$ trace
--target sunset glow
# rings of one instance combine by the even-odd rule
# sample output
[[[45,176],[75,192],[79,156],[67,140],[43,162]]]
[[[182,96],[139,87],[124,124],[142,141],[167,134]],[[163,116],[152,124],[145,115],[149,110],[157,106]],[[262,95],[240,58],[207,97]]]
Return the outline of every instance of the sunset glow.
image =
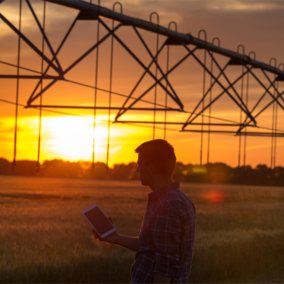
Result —
[[[159,1],[153,1],[150,7],[141,1],[122,1],[124,14],[148,21],[151,10],[158,10],[160,18],[160,24],[167,27],[170,21],[177,21],[177,30],[183,33],[189,32],[197,38],[199,30],[205,29],[208,35],[207,39],[210,43],[215,36],[220,38],[222,47],[235,51],[237,46],[241,43],[246,46],[245,53],[255,50],[259,61],[268,63],[271,57],[277,58],[277,63],[283,62],[283,39],[278,36],[276,27],[280,27],[284,5],[278,1],[263,3],[249,2],[238,0],[229,2],[220,0],[208,1],[180,1],[174,7],[170,1],[164,1],[162,6]],[[93,141],[95,138],[95,161],[106,162],[108,130],[108,113],[106,109],[97,111],[96,127],[94,133],[93,109],[55,109],[67,114],[43,111],[40,152],[40,162],[47,159],[82,160],[91,161],[93,153]],[[75,68],[67,69],[83,54],[96,43],[97,21],[78,21],[58,55],[63,70],[69,70],[64,76],[66,80],[59,80],[43,94],[43,104],[51,105],[94,106],[96,64],[96,49],[92,50]],[[236,167],[241,156],[241,162],[254,167],[259,164],[271,164],[271,137],[248,137],[246,141],[241,140],[241,152],[238,156],[239,139],[236,135],[211,134],[210,140],[206,132],[201,139],[201,133],[189,132],[180,132],[182,125],[167,125],[166,138],[176,149],[177,160],[183,163],[199,164],[202,155],[202,164],[206,164],[208,156],[211,163],[223,162]],[[109,163],[128,163],[136,160],[135,148],[140,144],[153,138],[153,111],[137,111],[126,111],[119,119],[150,122],[146,124],[111,124],[109,156]],[[39,109],[24,108],[38,81],[34,80],[20,79],[19,88],[19,102],[16,159],[37,160],[39,133]],[[202,97],[203,68],[190,58],[169,75],[169,80],[187,112],[167,112],[167,121],[185,122]],[[112,80],[112,89],[111,106],[121,107],[145,70],[119,45],[118,41],[114,41]],[[15,112],[16,80],[0,78],[0,156],[12,162],[14,153]],[[79,11],[58,5],[47,3],[46,33],[55,51]],[[97,106],[109,106],[111,37],[99,47]],[[16,65],[18,37],[4,22],[0,20],[0,61]],[[239,123],[240,119],[240,109],[226,93],[212,107],[212,123],[223,123],[224,119]],[[151,62],[151,58],[135,33],[130,27],[124,27],[116,33],[146,66]],[[23,1],[22,29],[24,34],[38,49],[42,48],[42,36],[26,3]],[[41,67],[41,58],[22,39],[20,65],[39,72]],[[159,85],[156,90],[152,88],[134,107],[149,108],[153,107],[155,93],[159,107],[165,105],[165,90]],[[18,28],[18,0],[1,2],[1,12],[14,26]],[[258,117],[257,126],[249,128],[255,131],[271,131],[272,119],[272,105]],[[154,81],[147,73],[125,106],[128,106],[151,86]],[[250,75],[249,102],[249,110],[264,91]],[[170,68],[187,53],[177,46],[170,46],[169,68]],[[153,54],[157,38],[155,34],[140,30],[141,34]],[[281,138],[277,138],[276,164],[284,164],[284,143]],[[43,1],[30,0],[41,23],[43,19]],[[17,68],[0,63],[0,74],[16,74]],[[240,75],[241,70],[240,66],[230,66],[230,81]],[[167,54],[165,48],[158,57],[161,68],[165,71]],[[164,124],[156,124],[155,138],[164,138]],[[279,107],[277,125],[280,130],[284,124],[284,118]],[[163,122],[166,113],[161,111],[156,113],[156,121]],[[178,109],[177,103],[169,97],[167,105]],[[101,5],[109,9],[114,4],[110,1],[106,0]],[[45,43],[45,54],[50,60],[53,56]],[[201,167],[194,167],[195,173],[203,174],[205,170]],[[111,110],[111,122],[115,119],[118,110]],[[211,77],[207,74],[204,82],[208,89]],[[100,37],[106,36],[106,29],[100,26]],[[201,130],[200,125],[189,126],[191,131]],[[208,123],[209,110],[206,108],[204,122]],[[29,71],[20,70],[20,75],[32,75]],[[197,50],[197,55],[203,60],[203,50]],[[221,88],[217,86],[212,95],[217,96]],[[166,40],[165,36],[159,35],[159,44]],[[267,22],[263,22],[263,12],[267,13]],[[47,78],[42,87],[46,87],[51,81]],[[228,84],[224,78],[221,81],[225,88]],[[266,96],[262,103],[269,102],[270,97]],[[234,87],[240,92],[241,82]],[[153,64],[149,70],[154,74],[155,69]],[[55,75],[56,71],[50,70],[48,75]],[[227,58],[222,58],[221,63],[225,65]],[[201,122],[200,117],[195,120],[197,124]],[[34,103],[39,105],[39,96]],[[112,22],[104,18],[108,25]],[[213,73],[218,71],[216,65]],[[264,35],[268,40],[263,42]],[[246,152],[243,150],[246,142]]]

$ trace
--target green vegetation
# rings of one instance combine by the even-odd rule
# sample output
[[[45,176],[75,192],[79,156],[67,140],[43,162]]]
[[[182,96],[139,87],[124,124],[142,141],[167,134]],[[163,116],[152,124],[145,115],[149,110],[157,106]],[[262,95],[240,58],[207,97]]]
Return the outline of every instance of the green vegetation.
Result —
[[[32,176],[53,177],[76,178],[82,178],[122,180],[138,180],[138,176],[136,172],[136,163],[132,162],[128,164],[116,164],[107,170],[106,164],[102,162],[96,162],[93,170],[91,162],[82,161],[72,162],[58,159],[52,160],[47,160],[42,163],[39,170],[37,168],[37,162],[24,160],[17,161],[14,171],[12,169],[12,163],[5,159],[0,158],[0,175],[19,175]],[[284,186],[284,167],[277,166],[273,171],[265,165],[259,165],[255,168],[249,166],[233,168],[223,163],[210,163],[204,166],[188,164],[178,162],[174,171],[174,179],[183,182],[206,183],[239,184],[260,185],[265,185]]]
[[[85,179],[65,179],[26,177],[0,176],[0,283],[9,283],[130,283],[130,269],[135,253],[122,248],[99,242],[92,237],[91,228],[80,212],[92,204],[97,203],[107,215],[112,217],[119,234],[138,236],[143,217],[146,209],[148,188],[142,187],[138,181],[112,181]],[[281,283],[284,278],[284,187],[267,187],[189,184],[182,183],[181,188],[195,203],[197,211],[195,251],[190,279],[190,283]]]

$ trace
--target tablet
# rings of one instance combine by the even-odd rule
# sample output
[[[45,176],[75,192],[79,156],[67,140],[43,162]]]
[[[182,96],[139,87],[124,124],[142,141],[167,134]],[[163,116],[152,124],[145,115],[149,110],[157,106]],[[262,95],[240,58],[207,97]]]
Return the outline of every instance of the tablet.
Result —
[[[108,219],[98,206],[99,205],[95,204],[82,211],[82,213],[84,216],[101,237],[102,239],[117,230],[116,229],[113,225]]]

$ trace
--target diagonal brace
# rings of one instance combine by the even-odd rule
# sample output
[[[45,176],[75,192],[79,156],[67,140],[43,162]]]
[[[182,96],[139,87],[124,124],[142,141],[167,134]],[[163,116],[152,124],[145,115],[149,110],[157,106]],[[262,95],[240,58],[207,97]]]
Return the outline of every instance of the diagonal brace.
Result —
[[[147,51],[151,57],[152,59],[155,63],[161,74],[164,75],[164,73],[161,68],[156,59],[157,59],[157,55],[154,57],[153,55],[146,44],[141,35],[138,31],[134,25],[133,28],[141,41]],[[169,81],[167,77],[164,76],[166,81],[168,85],[171,89],[173,93],[177,100],[179,100],[181,104],[181,102],[172,86]],[[162,45],[164,46],[166,42],[165,40],[165,43]]]
[[[62,68],[52,47],[47,37],[45,32],[42,27],[33,9],[31,4],[30,4],[29,0],[26,0],[27,5],[28,5],[35,20],[45,40],[54,59],[55,60],[60,71],[60,75],[63,76],[63,72]]]
[[[228,87],[224,90],[214,99],[201,111],[197,114],[196,114],[194,118],[192,118],[189,122],[185,123],[182,129],[183,131],[185,127],[193,121],[200,115],[209,107],[216,101],[225,93],[226,93],[226,91],[230,89],[230,86]],[[244,75],[248,73],[248,71],[245,72],[236,79],[232,84],[233,85],[237,83]]]
[[[214,86],[217,81],[222,74],[221,71],[218,76],[216,78],[212,84],[208,89],[206,93],[204,95],[191,113],[186,122],[184,123],[187,124],[190,120],[191,118],[194,114],[197,109],[207,96],[211,90]],[[228,63],[224,66],[223,70],[227,69]]]
[[[173,96],[160,81],[158,81],[156,77],[154,75],[149,69],[147,72],[155,81],[157,85],[158,83],[164,91],[166,91],[180,107],[182,111],[184,107],[182,103]],[[138,58],[128,47],[124,44],[116,34],[113,34],[114,38],[122,45],[135,60],[146,70],[147,70],[147,68]],[[111,30],[100,18],[99,20],[106,29],[110,32],[111,32]]]
[[[31,47],[36,53],[52,67],[57,73],[61,76],[60,72],[62,71],[50,61],[35,45],[27,38],[11,23],[0,13],[0,17],[15,33]]]
[[[95,49],[103,42],[120,27],[121,27],[122,24],[118,24],[115,29],[111,31],[106,35],[97,43],[93,46],[78,59],[65,70],[63,74],[65,75],[67,73],[73,68],[80,62]],[[28,106],[35,100],[43,93],[58,81],[56,80],[54,80],[35,96],[28,101]]]
[[[71,25],[65,36],[62,41],[57,50],[55,54],[56,56],[59,53],[64,44],[76,23],[78,18],[78,16],[77,16]],[[42,83],[42,79],[41,81],[40,79],[33,91],[28,101],[28,103],[29,105],[29,101],[31,101],[36,91],[41,84]],[[48,65],[45,70],[43,74],[44,75],[46,75],[50,67],[50,65]],[[51,61],[53,62],[54,58],[54,56]]]
[[[173,71],[185,60],[198,48],[195,48],[194,50],[186,55],[177,63],[163,76],[158,80],[159,82],[164,79],[164,76],[167,76]],[[137,98],[136,99],[128,108],[128,109],[130,108],[136,103],[156,85],[156,83],[155,83],[147,89],[144,93]],[[125,111],[123,111],[122,114],[121,114],[116,117],[116,122],[117,120]]]
[[[151,67],[154,62],[153,60],[152,60],[145,71],[144,72],[128,96],[123,104],[122,108],[125,107],[126,104],[132,96],[135,91],[147,73],[147,70]],[[121,111],[123,110],[119,110],[117,114],[115,119],[118,119],[124,112]],[[157,57],[162,50],[164,46],[164,44],[163,44],[157,53],[156,57],[155,58]]]
[[[236,104],[240,107],[243,112],[247,114],[252,120],[255,125],[256,125],[256,121],[255,120],[251,114],[251,113],[246,111],[236,100],[221,83],[217,80],[218,85],[223,89]],[[206,71],[213,79],[217,79],[216,78],[208,69],[198,58],[198,57],[193,54],[193,56],[196,60]],[[191,50],[184,44],[183,44],[186,49],[190,52]]]

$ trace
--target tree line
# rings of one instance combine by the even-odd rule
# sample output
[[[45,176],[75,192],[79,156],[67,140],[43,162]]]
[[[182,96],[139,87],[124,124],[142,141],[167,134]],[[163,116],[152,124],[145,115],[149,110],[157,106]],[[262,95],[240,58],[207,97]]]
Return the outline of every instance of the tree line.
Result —
[[[139,178],[136,172],[137,164],[133,162],[126,164],[115,164],[111,167],[107,169],[106,164],[102,162],[96,162],[93,166],[91,162],[83,161],[72,162],[59,159],[49,160],[45,160],[38,169],[36,161],[23,160],[17,161],[15,168],[12,167],[12,162],[0,157],[0,175],[17,175],[34,176],[53,177],[76,178],[112,179],[117,180],[138,180]],[[250,166],[232,167],[224,163],[211,163],[202,166],[177,162],[174,172],[174,180],[179,181],[197,183],[211,183],[234,184],[267,185],[271,185],[284,186],[284,167],[277,167],[273,170],[263,164],[257,165],[254,169]]]

